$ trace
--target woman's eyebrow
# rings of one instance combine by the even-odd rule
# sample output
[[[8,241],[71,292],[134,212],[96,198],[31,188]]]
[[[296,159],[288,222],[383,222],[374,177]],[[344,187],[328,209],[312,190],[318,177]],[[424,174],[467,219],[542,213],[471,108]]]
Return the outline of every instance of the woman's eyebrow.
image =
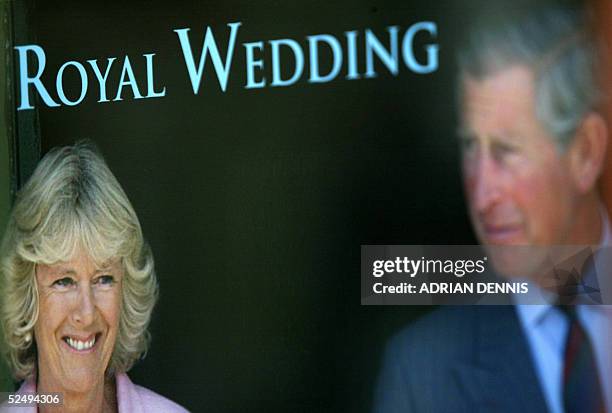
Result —
[[[96,273],[112,271],[115,269],[115,265],[120,261],[113,259],[109,259],[96,268],[94,272]]]
[[[63,268],[61,267],[56,270],[52,270],[49,272],[53,275],[75,275],[76,273],[76,271],[74,269],[70,268]]]

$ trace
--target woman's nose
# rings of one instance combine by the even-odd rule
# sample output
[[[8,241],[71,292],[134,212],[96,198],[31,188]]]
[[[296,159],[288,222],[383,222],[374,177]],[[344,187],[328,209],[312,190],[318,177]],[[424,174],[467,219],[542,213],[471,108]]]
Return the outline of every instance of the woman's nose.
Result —
[[[78,292],[77,300],[73,312],[73,321],[80,326],[86,326],[93,323],[95,316],[95,298],[91,289],[89,286],[80,286]]]

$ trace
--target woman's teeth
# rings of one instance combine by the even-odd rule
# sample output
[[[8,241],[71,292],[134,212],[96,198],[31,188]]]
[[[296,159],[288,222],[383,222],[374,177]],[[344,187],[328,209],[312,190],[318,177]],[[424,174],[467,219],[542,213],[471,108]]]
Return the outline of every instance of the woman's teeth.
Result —
[[[74,349],[79,351],[86,350],[87,350],[93,347],[96,341],[95,337],[90,340],[85,342],[83,341],[73,339],[69,337],[68,336],[65,340],[68,345]]]

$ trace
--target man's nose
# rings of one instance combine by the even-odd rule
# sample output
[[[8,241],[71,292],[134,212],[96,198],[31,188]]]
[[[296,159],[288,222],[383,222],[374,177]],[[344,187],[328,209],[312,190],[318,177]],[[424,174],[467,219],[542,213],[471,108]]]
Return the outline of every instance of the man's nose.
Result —
[[[475,175],[471,177],[472,181],[471,200],[476,211],[480,213],[486,212],[489,209],[499,200],[501,192],[501,184],[500,167],[497,161],[490,156],[487,152],[479,154],[473,173]]]
[[[73,319],[74,323],[80,326],[87,326],[93,323],[95,318],[95,298],[92,290],[89,285],[82,285],[84,286],[79,286],[77,299],[73,313]]]

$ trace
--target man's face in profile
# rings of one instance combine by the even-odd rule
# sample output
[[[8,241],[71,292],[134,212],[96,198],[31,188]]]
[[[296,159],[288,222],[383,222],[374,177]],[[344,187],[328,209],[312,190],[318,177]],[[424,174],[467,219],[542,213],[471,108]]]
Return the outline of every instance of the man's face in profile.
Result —
[[[533,75],[527,67],[517,64],[480,79],[466,77],[463,81],[462,124],[460,134],[462,139],[464,180],[471,218],[479,241],[486,246],[555,245],[567,243],[572,220],[572,209],[575,198],[575,192],[570,173],[568,157],[557,148],[554,139],[537,118]],[[501,272],[529,271],[526,267],[518,269],[515,256],[506,263],[502,256],[495,264]]]

